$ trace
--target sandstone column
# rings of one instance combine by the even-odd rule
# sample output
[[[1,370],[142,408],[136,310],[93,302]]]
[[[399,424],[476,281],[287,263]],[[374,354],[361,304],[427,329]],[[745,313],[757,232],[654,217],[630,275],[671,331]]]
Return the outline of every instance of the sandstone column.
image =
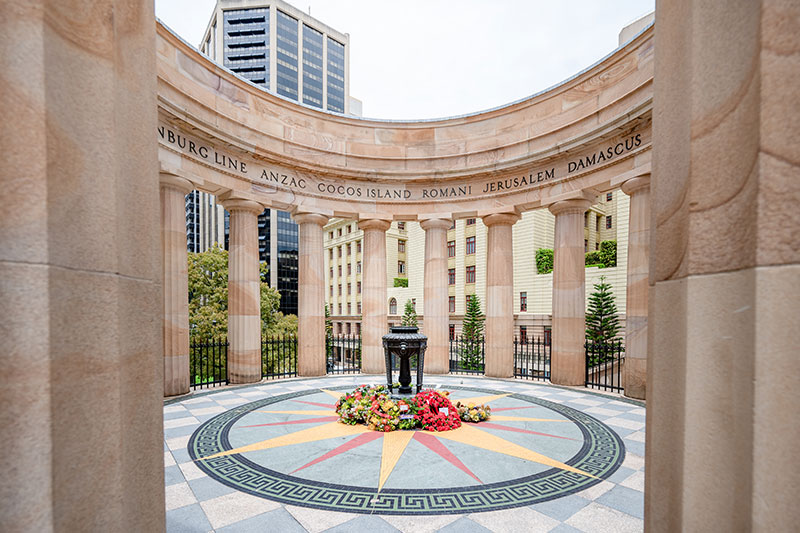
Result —
[[[800,483],[800,465],[795,458],[800,440],[800,358],[797,351],[800,344],[800,211],[800,92],[797,88],[800,52],[800,10],[796,1],[745,1],[657,2],[654,85],[651,238],[648,346],[645,523],[647,531],[793,531],[800,522],[796,493]]]
[[[4,309],[0,330],[3,346],[0,350],[0,529],[7,531],[163,531],[165,527],[163,445],[163,309],[158,177],[155,24],[152,2],[26,0],[22,2],[0,2],[0,106],[3,110],[0,132],[0,295]]]
[[[591,204],[583,198],[556,202],[548,207],[555,217],[552,313],[551,383],[563,385],[583,385],[585,381],[585,262],[584,239],[584,214]]]
[[[228,378],[231,383],[253,383],[261,380],[261,334],[260,305],[260,281],[258,247],[258,216],[265,208],[256,202],[242,199],[228,199],[221,203],[230,214],[228,301]]]
[[[649,191],[650,175],[646,174],[629,180],[622,184],[622,191],[630,197],[627,282],[625,360],[623,368],[623,380],[624,394],[632,398],[645,399],[647,364],[647,314],[650,230],[650,196]]]
[[[385,372],[385,366],[382,343],[382,336],[387,333],[387,304],[386,239],[385,233],[391,225],[390,221],[381,219],[368,219],[359,221],[358,226],[364,233],[363,243],[362,306],[362,372],[366,374],[381,374]]]
[[[162,266],[163,300],[163,321],[164,395],[171,396],[188,393],[190,384],[189,351],[188,269],[186,225],[185,196],[193,189],[193,184],[187,180],[165,172],[160,172]]]
[[[445,374],[449,372],[448,286],[447,279],[448,266],[446,253],[447,241],[447,232],[452,224],[452,220],[433,218],[424,220],[420,224],[425,233],[424,301],[424,334],[428,337],[424,371],[433,374]]]
[[[485,348],[485,376],[490,377],[504,378],[513,377],[513,346],[514,328],[513,305],[513,265],[512,226],[521,217],[514,213],[500,213],[483,217],[483,223],[488,227],[487,248],[486,315]]]
[[[325,301],[323,227],[328,222],[328,217],[320,214],[303,213],[294,215],[294,220],[299,224],[298,316],[298,376],[317,376],[326,374],[325,318],[324,313]]]

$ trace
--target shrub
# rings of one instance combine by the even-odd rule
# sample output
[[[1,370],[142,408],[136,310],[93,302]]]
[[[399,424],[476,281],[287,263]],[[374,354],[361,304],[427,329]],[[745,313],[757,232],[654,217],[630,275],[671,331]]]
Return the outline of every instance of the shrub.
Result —
[[[549,273],[553,271],[553,249],[538,249],[536,252],[536,261],[537,273],[541,274],[545,274]]]
[[[605,266],[602,260],[602,256],[600,251],[593,251],[585,253],[585,264],[587,267],[591,265],[592,266],[596,265]]]
[[[615,267],[617,264],[617,242],[614,240],[601,241],[600,248],[600,262],[604,264],[606,268]]]
[[[394,287],[408,287],[408,279],[406,278],[394,278]]]

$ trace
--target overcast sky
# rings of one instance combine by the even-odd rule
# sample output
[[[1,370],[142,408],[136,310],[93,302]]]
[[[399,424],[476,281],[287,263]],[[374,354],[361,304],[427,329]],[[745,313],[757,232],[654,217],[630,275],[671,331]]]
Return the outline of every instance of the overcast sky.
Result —
[[[357,0],[288,0],[291,4],[336,29],[350,35],[350,94],[363,101],[364,115],[372,118],[407,119],[444,117],[474,112],[498,106],[530,95],[554,85],[596,62],[616,48],[619,29],[654,9],[654,0]],[[155,0],[156,16],[193,46],[198,46],[216,0]]]

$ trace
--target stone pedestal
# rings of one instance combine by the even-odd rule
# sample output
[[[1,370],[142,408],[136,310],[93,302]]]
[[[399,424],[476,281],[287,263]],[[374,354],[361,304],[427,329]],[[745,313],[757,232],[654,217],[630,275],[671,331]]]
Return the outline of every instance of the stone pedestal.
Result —
[[[262,205],[249,200],[237,199],[223,200],[222,204],[230,214],[228,301],[228,378],[230,383],[251,383],[260,381],[262,377],[261,360],[260,280],[258,249],[258,215],[265,209]]]
[[[426,219],[419,224],[425,232],[424,306],[424,332],[427,337],[427,354],[424,371],[433,374],[445,374],[449,372],[449,337],[448,282],[447,273],[448,269],[447,256],[447,232],[452,224],[452,220],[442,219]]]
[[[623,387],[625,396],[645,400],[646,392],[647,354],[648,286],[650,231],[650,195],[649,190],[650,174],[627,180],[622,186],[622,191],[630,197],[627,279],[625,358],[623,369]]]
[[[298,355],[297,370],[299,376],[317,376],[326,374],[326,349],[324,308],[325,302],[323,227],[328,222],[328,217],[320,214],[296,214],[293,218],[298,223],[299,229],[298,314]]]
[[[584,214],[591,204],[585,198],[557,202],[548,207],[555,217],[552,311],[551,382],[560,385],[584,385],[586,376],[585,353],[585,262],[584,239]]]
[[[800,12],[796,1],[736,2],[710,0],[706,2],[657,2],[654,84],[651,243],[649,300],[645,518],[646,531],[794,531],[800,519],[796,493],[800,484],[800,466],[795,458],[800,440],[800,356],[800,244],[800,144],[800,91],[796,90],[800,50]]]
[[[164,396],[172,396],[188,393],[190,384],[189,351],[188,269],[185,197],[193,188],[192,183],[175,175],[162,172],[160,176],[162,272],[163,294],[163,346],[164,368]]]
[[[163,309],[158,177],[155,24],[152,2],[26,0],[0,3],[0,88],[0,152],[0,295],[4,310],[0,326],[0,450],[0,529],[11,532],[88,531],[165,531],[163,444]]]
[[[359,220],[359,229],[364,231],[363,246],[362,305],[362,372],[366,374],[381,374],[384,370],[384,359],[382,343],[382,336],[387,333],[387,295],[386,250],[385,233],[391,225],[390,221],[379,219]]]
[[[513,262],[512,225],[521,218],[518,214],[504,213],[483,217],[483,223],[488,227],[487,250],[486,315],[485,338],[485,376],[490,377],[508,378],[514,376],[513,357],[514,318],[513,313]]]

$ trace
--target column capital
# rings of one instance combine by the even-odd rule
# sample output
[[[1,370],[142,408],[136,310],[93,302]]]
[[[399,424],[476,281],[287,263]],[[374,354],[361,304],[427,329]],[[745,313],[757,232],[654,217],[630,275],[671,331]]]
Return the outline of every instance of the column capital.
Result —
[[[296,213],[291,216],[297,224],[315,224],[321,227],[328,223],[329,217],[325,215],[318,213]]]
[[[650,183],[650,173],[647,173],[628,180],[621,184],[621,188],[624,193],[631,196],[637,192],[640,192],[649,187]]]
[[[591,201],[584,199],[570,199],[556,202],[548,206],[548,208],[553,215],[566,214],[583,214],[591,207]]]
[[[482,217],[482,223],[488,227],[496,225],[508,225],[510,226],[517,222],[522,217],[516,213],[496,213],[488,215]]]
[[[390,228],[391,224],[391,220],[379,219],[359,219],[358,222],[358,228],[364,230],[370,230],[374,229],[384,231],[384,232]]]
[[[191,181],[172,173],[160,171],[159,174],[159,182],[161,187],[176,189],[180,191],[184,194],[187,194],[196,188]]]
[[[423,230],[434,229],[443,229],[447,230],[451,228],[453,222],[451,219],[439,218],[428,218],[426,219],[420,220],[420,225]]]
[[[261,214],[266,208],[261,204],[251,200],[235,198],[231,198],[220,201],[221,205],[229,212],[236,211],[243,211],[250,212],[257,215]]]

